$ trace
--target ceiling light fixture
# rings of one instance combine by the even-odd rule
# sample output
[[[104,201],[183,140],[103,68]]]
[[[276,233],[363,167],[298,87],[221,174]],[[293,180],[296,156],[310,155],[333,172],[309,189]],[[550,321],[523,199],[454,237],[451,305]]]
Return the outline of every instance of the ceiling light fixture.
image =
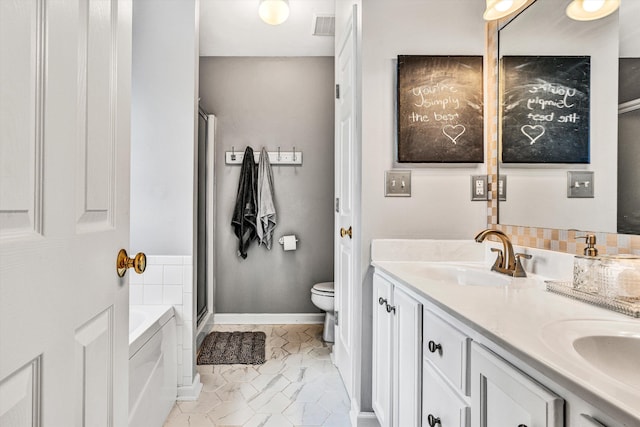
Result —
[[[486,0],[486,9],[483,15],[484,20],[494,20],[499,19],[508,15],[514,12],[522,7],[528,0]]]
[[[279,25],[286,21],[289,16],[289,0],[260,0],[259,8],[258,12],[261,19],[266,23],[272,25]]]
[[[566,7],[566,15],[573,19],[580,21],[587,21],[599,19],[609,15],[616,11],[619,8],[620,0],[574,0]]]

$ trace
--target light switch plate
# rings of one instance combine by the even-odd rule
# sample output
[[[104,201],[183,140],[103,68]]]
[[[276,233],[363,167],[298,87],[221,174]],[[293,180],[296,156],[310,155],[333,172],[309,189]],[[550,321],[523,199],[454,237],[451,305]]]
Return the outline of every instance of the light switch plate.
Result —
[[[506,201],[507,187],[507,179],[506,175],[499,175],[498,178],[497,188],[498,198],[499,201]]]
[[[476,176],[471,176],[471,201],[484,201],[488,200],[488,179],[486,175],[480,175]]]
[[[594,171],[567,171],[567,198],[594,198]]]
[[[385,197],[411,197],[411,170],[390,170],[385,172]]]

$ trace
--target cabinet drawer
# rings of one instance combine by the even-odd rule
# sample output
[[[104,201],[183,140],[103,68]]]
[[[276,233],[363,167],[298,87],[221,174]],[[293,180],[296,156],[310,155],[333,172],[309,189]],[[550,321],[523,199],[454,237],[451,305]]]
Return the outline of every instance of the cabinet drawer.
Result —
[[[465,395],[469,396],[469,346],[470,338],[465,335],[446,322],[429,310],[424,310],[423,339],[423,350],[424,358],[432,363],[439,370],[444,374],[451,383]]]
[[[423,365],[423,393],[422,416],[422,427],[430,427],[429,420],[430,415],[434,421],[439,420],[440,424],[434,424],[440,427],[468,427],[470,420],[470,408],[464,400],[447,384],[435,370],[429,361],[425,361]]]

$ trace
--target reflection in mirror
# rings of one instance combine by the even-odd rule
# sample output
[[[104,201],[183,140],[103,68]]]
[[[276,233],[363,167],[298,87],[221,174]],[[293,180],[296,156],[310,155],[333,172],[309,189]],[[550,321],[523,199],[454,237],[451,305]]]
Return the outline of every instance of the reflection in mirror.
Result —
[[[619,11],[602,19],[583,22],[573,20],[566,16],[565,10],[570,0],[537,0],[499,32],[499,57],[529,56],[562,57],[587,56],[590,62],[589,101],[582,125],[589,128],[581,137],[588,148],[588,161],[574,164],[543,162],[499,163],[500,175],[507,175],[508,189],[506,201],[499,201],[499,224],[562,229],[578,229],[614,233],[618,232],[640,234],[640,145],[637,140],[640,132],[639,94],[623,88],[632,86],[638,93],[640,86],[639,76],[640,34],[637,24],[640,20],[640,0],[623,0]],[[568,171],[592,171],[594,176],[590,184],[594,191],[594,198],[568,198]],[[561,104],[549,103],[543,114],[532,114],[529,119],[558,121],[566,112]],[[620,148],[618,148],[618,104],[624,101],[618,99],[619,71],[620,75],[620,91],[628,94],[631,99],[625,99],[625,112],[620,114]],[[539,123],[522,123],[517,129],[524,127],[528,132]],[[522,144],[531,144],[531,138],[523,134]],[[544,138],[538,138],[534,144],[545,143]],[[552,142],[547,141],[548,147],[554,146]],[[504,115],[505,102],[501,107]],[[571,134],[564,139],[571,140]],[[627,138],[635,139],[635,144]],[[624,219],[627,225],[621,226]],[[620,167],[618,159],[620,150]]]
[[[624,8],[620,16],[620,52],[619,75],[619,112],[618,147],[619,152],[618,173],[618,232],[628,234],[640,234],[640,151],[638,147],[640,143],[640,25],[640,1],[634,0],[624,2]]]

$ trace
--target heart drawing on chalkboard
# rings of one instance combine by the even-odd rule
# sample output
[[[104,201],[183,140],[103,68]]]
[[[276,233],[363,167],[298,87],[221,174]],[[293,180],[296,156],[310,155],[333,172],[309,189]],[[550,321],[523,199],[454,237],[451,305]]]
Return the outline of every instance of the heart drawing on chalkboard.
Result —
[[[545,128],[541,125],[523,125],[521,128],[521,132],[530,139],[530,145],[533,145],[545,132]]]
[[[459,124],[454,126],[452,125],[445,125],[442,130],[443,134],[449,138],[454,144],[458,144],[457,143],[458,138],[467,130],[464,125]]]

